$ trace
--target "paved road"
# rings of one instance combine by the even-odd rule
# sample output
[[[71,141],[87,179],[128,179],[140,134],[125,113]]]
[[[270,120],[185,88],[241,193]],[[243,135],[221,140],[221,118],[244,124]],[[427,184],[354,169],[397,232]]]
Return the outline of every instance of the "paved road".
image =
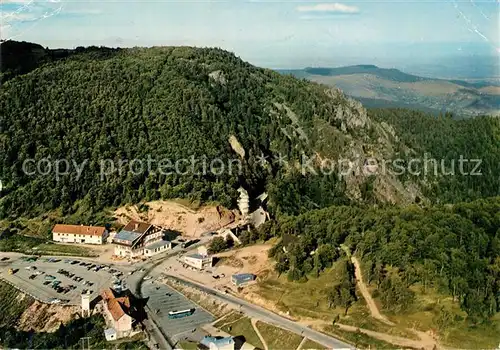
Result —
[[[314,341],[332,349],[354,349],[352,346],[332,337],[331,337],[276,314],[259,306],[250,303],[246,301],[228,294],[220,292],[211,288],[174,276],[168,276],[183,283],[212,295],[226,302],[239,306],[241,311],[248,315],[248,316],[257,318],[269,323],[289,330],[295,333],[305,336]]]
[[[253,317],[302,335],[331,349],[354,349],[352,346],[337,339],[319,332],[274,313],[268,310],[239,298],[218,291],[212,288],[187,280],[174,276],[168,276],[214,296],[224,301],[238,306],[242,312],[246,313],[248,316]],[[176,249],[167,254],[157,258],[149,262],[142,266],[145,270],[142,274],[134,275],[134,279],[129,279],[129,286],[135,285],[139,295],[142,295],[144,291],[143,285],[145,276],[158,277],[164,274],[164,263],[179,253],[181,249]],[[211,237],[202,237],[202,240],[195,245],[188,248],[193,251],[198,246],[207,243]],[[158,327],[161,322],[155,322]],[[166,334],[164,329],[161,334]],[[155,315],[151,315],[154,321]],[[171,338],[169,343],[173,343]]]

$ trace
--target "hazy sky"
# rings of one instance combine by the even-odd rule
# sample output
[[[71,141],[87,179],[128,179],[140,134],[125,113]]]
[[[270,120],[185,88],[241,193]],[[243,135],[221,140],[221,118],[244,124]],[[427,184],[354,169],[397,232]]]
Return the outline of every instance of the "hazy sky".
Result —
[[[233,51],[242,58],[258,65],[276,68],[367,63],[397,64],[405,59],[417,62],[432,61],[435,57],[449,55],[494,55],[499,53],[499,2],[495,0],[480,1],[469,0],[407,1],[376,0],[331,2],[325,1],[248,1],[238,0],[216,1],[180,1],[158,0],[149,1],[71,0],[0,0],[2,13],[1,36],[5,39],[32,41],[52,48],[94,45],[117,46],[186,45],[220,47]]]

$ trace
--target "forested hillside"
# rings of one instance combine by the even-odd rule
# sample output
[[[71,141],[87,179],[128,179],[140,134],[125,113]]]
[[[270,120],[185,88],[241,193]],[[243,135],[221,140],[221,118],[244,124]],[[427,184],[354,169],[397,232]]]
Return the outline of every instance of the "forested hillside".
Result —
[[[269,205],[275,213],[296,213],[362,198],[361,188],[367,180],[366,174],[353,172],[344,177],[336,175],[302,177],[300,164],[302,155],[362,161],[365,156],[378,154],[382,159],[392,152],[383,130],[366,116],[366,112],[359,103],[344,97],[341,91],[283,76],[272,71],[254,67],[224,50],[166,47],[145,49],[138,48],[118,51],[84,50],[48,64],[5,82],[2,87],[0,103],[0,176],[3,184],[0,217],[31,216],[61,207],[64,216],[77,210],[75,204],[91,212],[98,212],[105,207],[154,199],[180,197],[205,201],[217,201],[227,206],[234,206],[239,185],[245,187],[252,196],[268,189],[272,194]],[[182,162],[179,171],[173,174],[164,174],[157,171],[131,171],[129,166],[104,176],[103,161],[113,162],[152,159],[157,162],[165,159],[174,162],[192,157],[198,160],[194,173],[186,162]],[[202,174],[201,159],[219,159],[226,165],[239,156],[232,150],[228,140],[233,135],[245,151],[241,171]],[[377,199],[406,202],[412,202],[414,195],[406,193],[394,178]],[[53,169],[57,160],[68,160],[68,174],[56,176]],[[27,171],[22,167],[26,160],[32,167]],[[45,166],[41,171],[36,166],[40,163]],[[82,173],[78,173],[76,166],[82,166]],[[288,188],[287,194],[280,191],[284,187]],[[278,164],[275,159],[286,160]]]
[[[143,48],[117,50],[101,48],[79,49],[58,54],[53,50],[45,54],[48,58],[37,68],[9,69],[19,75],[2,84],[0,104],[0,176],[3,187],[0,202],[0,218],[38,215],[59,208],[64,216],[84,207],[86,212],[99,212],[105,207],[156,199],[179,197],[204,201],[216,201],[230,207],[235,205],[238,187],[243,186],[252,196],[267,190],[270,194],[269,207],[273,214],[298,214],[312,209],[355,202],[408,204],[425,200],[428,193],[431,199],[462,200],[471,196],[467,181],[457,186],[444,177],[444,193],[425,192],[427,184],[418,179],[385,173],[376,175],[363,171],[367,156],[382,161],[396,157],[397,150],[415,146],[396,123],[396,133],[390,123],[379,123],[381,111],[372,119],[359,103],[345,97],[340,91],[252,66],[224,50],[181,47]],[[471,198],[495,194],[495,157],[498,153],[497,133],[477,140],[482,145],[475,157],[489,157],[487,175],[476,179]],[[189,162],[181,162],[177,173],[158,172],[158,162],[164,160],[174,162],[192,157],[198,161],[191,169]],[[220,159],[227,169],[220,174],[203,173],[202,159]],[[243,150],[241,170],[227,171],[229,162],[240,158],[228,142],[233,135]],[[495,129],[499,121],[486,118],[463,126],[463,134],[476,129],[476,123],[490,124]],[[152,171],[145,166],[137,171],[128,163],[137,158],[144,163],[150,158],[154,161]],[[439,153],[459,142],[451,132],[444,137]],[[338,166],[332,171],[315,175],[310,173],[311,168],[320,168],[326,160],[327,165]],[[339,175],[338,160],[352,164],[352,171]],[[63,175],[58,177],[54,172],[57,161],[69,162],[60,165]],[[106,162],[112,162],[115,170],[107,173]],[[116,170],[121,161],[124,165],[121,171]],[[450,128],[455,128],[454,122],[449,120]],[[23,170],[23,163],[32,166]]]
[[[468,320],[472,325],[484,322],[500,311],[500,197],[468,203],[432,207],[423,209],[415,206],[404,208],[393,207],[381,208],[369,208],[340,206],[311,211],[299,216],[281,218],[276,222],[267,224],[260,231],[261,237],[268,238],[277,235],[284,238],[273,250],[272,255],[277,261],[276,270],[281,273],[287,273],[290,280],[307,280],[308,276],[316,276],[329,266],[343,254],[342,244],[361,259],[367,282],[375,285],[383,297],[382,301],[384,309],[397,313],[410,309],[416,297],[410,287],[418,285],[424,293],[432,289],[451,297],[468,314]]]
[[[420,178],[424,195],[436,202],[453,202],[468,201],[484,197],[500,195],[500,118],[490,117],[478,117],[470,119],[454,120],[449,113],[438,117],[418,111],[402,109],[371,109],[368,114],[376,120],[388,123],[393,126],[399,139],[392,141],[400,145],[394,156],[404,158],[408,160],[412,158],[422,159],[426,158],[437,160],[440,176],[433,176],[433,165],[429,160],[428,173],[424,176],[412,176],[415,182]],[[463,173],[460,172],[460,157],[464,158]],[[445,171],[441,171],[441,163],[445,164]],[[476,171],[472,175],[472,170],[478,164]],[[418,169],[423,172],[423,163]]]

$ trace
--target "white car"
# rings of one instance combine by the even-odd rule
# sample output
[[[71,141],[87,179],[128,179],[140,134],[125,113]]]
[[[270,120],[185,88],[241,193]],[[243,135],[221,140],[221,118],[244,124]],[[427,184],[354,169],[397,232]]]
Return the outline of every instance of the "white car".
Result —
[[[150,275],[143,277],[143,280],[148,280],[152,279],[152,276],[148,276]]]
[[[61,303],[61,300],[57,298],[51,298],[49,301],[50,304],[56,304]]]

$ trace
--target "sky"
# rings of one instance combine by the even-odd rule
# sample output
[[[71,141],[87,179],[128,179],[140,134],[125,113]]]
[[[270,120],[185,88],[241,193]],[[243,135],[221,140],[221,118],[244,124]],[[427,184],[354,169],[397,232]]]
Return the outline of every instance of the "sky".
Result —
[[[229,0],[224,1],[120,0],[0,0],[1,20],[0,27],[2,40],[8,39],[35,42],[51,48],[71,48],[90,45],[118,47],[174,45],[219,47],[232,51],[238,56],[256,65],[272,68],[299,68],[309,66],[336,66],[352,64],[377,64],[388,67],[406,64],[429,64],[445,57],[498,56],[500,52],[499,0],[422,0],[313,1],[283,1]]]

